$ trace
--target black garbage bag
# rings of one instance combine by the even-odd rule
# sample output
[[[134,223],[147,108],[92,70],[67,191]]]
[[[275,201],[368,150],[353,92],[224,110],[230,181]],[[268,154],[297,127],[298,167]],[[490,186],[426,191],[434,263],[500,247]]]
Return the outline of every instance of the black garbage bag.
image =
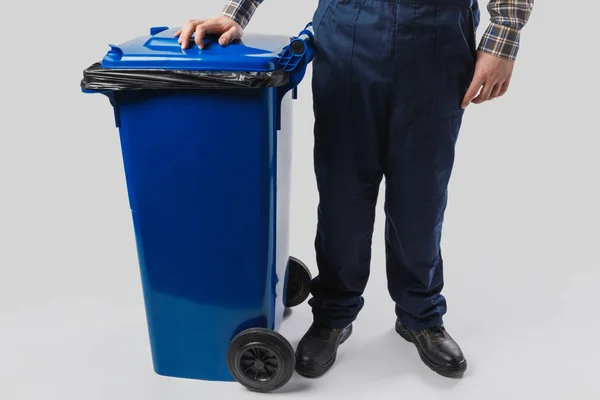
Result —
[[[84,71],[81,83],[81,89],[92,91],[117,91],[174,89],[178,90],[193,89],[220,89],[280,87],[287,84],[290,76],[289,72],[278,70],[267,72],[208,71],[152,69],[121,69],[103,68],[100,62],[96,62]]]

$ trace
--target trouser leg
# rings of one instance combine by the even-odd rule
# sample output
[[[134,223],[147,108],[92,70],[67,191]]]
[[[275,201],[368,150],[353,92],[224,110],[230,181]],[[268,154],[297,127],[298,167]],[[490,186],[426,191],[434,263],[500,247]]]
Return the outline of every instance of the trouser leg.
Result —
[[[390,38],[385,36],[385,27],[392,27],[390,13],[394,6],[385,2],[370,2],[368,6],[362,2],[334,1],[328,11],[320,10],[322,18],[316,26],[316,55],[313,65],[313,88],[315,120],[314,162],[319,194],[318,222],[315,246],[319,274],[312,283],[312,299],[308,302],[312,306],[315,322],[319,325],[331,328],[343,327],[354,321],[363,306],[363,294],[369,275],[371,256],[371,244],[377,199],[382,175],[382,158],[389,114],[389,72]]]
[[[397,88],[392,102],[390,126],[388,131],[384,172],[386,179],[386,250],[388,285],[391,296],[396,304],[396,313],[403,325],[415,331],[442,324],[442,318],[446,311],[446,300],[441,293],[444,286],[441,246],[442,227],[448,198],[448,185],[455,158],[455,147],[463,115],[460,104],[474,73],[475,56],[473,15],[468,0],[463,7],[457,0],[452,5],[446,2],[398,3],[396,12],[397,30],[394,62]]]

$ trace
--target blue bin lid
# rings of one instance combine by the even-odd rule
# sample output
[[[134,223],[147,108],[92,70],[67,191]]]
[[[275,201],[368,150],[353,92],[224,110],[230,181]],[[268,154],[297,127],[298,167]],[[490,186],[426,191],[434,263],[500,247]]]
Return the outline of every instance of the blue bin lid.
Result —
[[[290,37],[284,36],[246,33],[242,39],[224,47],[219,44],[215,36],[209,36],[205,38],[205,46],[202,50],[195,44],[190,48],[182,50],[178,40],[174,35],[179,28],[155,27],[150,29],[150,35],[138,37],[119,45],[110,45],[111,49],[102,60],[102,68],[137,69],[152,69],[224,71],[264,72],[278,70],[278,56],[284,47],[290,44]]]

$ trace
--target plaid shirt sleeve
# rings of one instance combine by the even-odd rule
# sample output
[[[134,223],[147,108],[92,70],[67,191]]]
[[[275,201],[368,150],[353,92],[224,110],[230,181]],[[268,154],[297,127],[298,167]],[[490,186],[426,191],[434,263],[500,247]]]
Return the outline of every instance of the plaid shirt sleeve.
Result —
[[[515,60],[519,49],[520,37],[520,32],[526,24],[529,18],[533,8],[534,0],[490,0],[487,7],[489,13],[491,18],[491,22],[482,37],[479,47],[480,51],[499,57],[511,60]]]
[[[264,0],[228,0],[228,1],[221,15],[228,17],[232,19],[238,23],[244,28],[247,26],[250,20],[257,8],[262,2]]]

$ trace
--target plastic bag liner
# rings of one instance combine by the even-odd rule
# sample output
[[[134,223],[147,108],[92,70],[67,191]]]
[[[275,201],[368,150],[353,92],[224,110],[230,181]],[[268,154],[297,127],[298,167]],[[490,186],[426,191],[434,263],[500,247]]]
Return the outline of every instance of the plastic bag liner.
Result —
[[[195,89],[220,89],[278,87],[286,85],[289,80],[289,72],[278,70],[266,72],[209,71],[150,69],[121,69],[103,68],[99,62],[92,65],[84,71],[81,87],[85,90],[98,91],[112,91],[176,89],[186,90]]]

